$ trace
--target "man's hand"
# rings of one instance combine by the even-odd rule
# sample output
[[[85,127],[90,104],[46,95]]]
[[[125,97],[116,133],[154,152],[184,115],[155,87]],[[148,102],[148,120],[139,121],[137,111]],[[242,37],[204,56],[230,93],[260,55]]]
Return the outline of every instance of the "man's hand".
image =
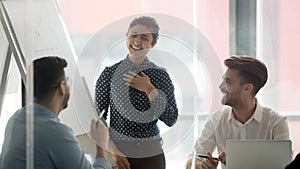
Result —
[[[193,159],[192,158],[188,160],[187,164],[186,169],[192,169],[192,163],[193,163]],[[196,158],[195,161],[195,165],[194,163],[195,168],[193,168],[194,169],[201,169],[199,168],[200,166],[200,162],[201,160]]]
[[[219,155],[218,160],[221,161],[226,167],[226,154],[227,153],[223,152]]]
[[[128,160],[124,154],[119,151],[115,144],[111,139],[109,142],[109,145],[111,152],[114,163],[117,169],[130,169],[130,164]]]
[[[101,120],[96,121],[95,119],[92,119],[90,129],[90,133],[92,138],[98,146],[102,147],[103,149],[107,149],[108,145],[109,138],[108,129],[102,122]]]
[[[118,169],[130,169],[130,164],[125,156],[123,156],[116,154],[112,154],[113,159],[115,164],[117,168]]]
[[[208,158],[204,158],[196,157],[194,167],[195,165],[195,169],[216,169],[218,165],[218,160],[214,160],[211,154],[212,153],[207,153]],[[190,159],[187,164],[187,169],[192,169],[192,161],[193,163],[192,159]]]
[[[208,158],[202,160],[201,165],[200,163],[200,168],[203,169],[216,169],[218,164],[218,160],[214,160],[211,153],[208,152],[207,154]]]

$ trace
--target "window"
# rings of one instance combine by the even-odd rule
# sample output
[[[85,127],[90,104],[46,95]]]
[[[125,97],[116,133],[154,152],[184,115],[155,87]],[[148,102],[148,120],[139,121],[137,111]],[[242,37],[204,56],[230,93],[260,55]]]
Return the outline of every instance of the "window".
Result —
[[[81,0],[58,0],[58,6],[48,4],[49,8],[33,8],[38,13],[54,16],[48,18],[38,17],[33,22],[43,29],[49,28],[53,34],[37,31],[33,34],[34,58],[38,57],[46,53],[64,55],[70,64],[68,75],[72,75],[76,72],[76,78],[72,77],[74,88],[86,88],[92,95],[84,95],[78,90],[73,90],[70,102],[74,102],[74,105],[81,104],[83,99],[88,104],[93,101],[87,99],[93,98],[95,82],[105,66],[109,66],[126,57],[125,37],[129,22],[137,15],[149,15],[156,18],[161,29],[160,38],[151,55],[150,60],[167,69],[175,86],[176,99],[180,113],[177,123],[170,128],[159,122],[161,133],[164,140],[164,149],[166,153],[167,168],[173,168],[184,167],[188,155],[192,152],[194,141],[198,135],[204,121],[210,113],[222,108],[220,102],[221,94],[218,88],[224,68],[222,61],[230,55],[232,44],[230,40],[234,38],[230,32],[230,13],[237,8],[230,6],[231,1],[192,0],[188,1],[178,0],[133,0],[129,2],[120,0],[103,1]],[[273,108],[282,114],[287,116],[295,155],[300,151],[300,133],[298,129],[300,125],[300,89],[300,77],[297,75],[300,49],[297,44],[300,37],[300,28],[299,13],[300,2],[295,0],[279,0],[275,2],[271,0],[256,1],[256,18],[249,17],[245,22],[256,23],[256,47],[251,41],[248,50],[255,53],[257,57],[265,62],[269,71],[269,79],[265,87],[259,92],[258,99],[262,104]],[[21,77],[13,54],[7,54],[8,42],[1,26],[0,33],[0,55],[1,61],[11,55],[6,81],[8,87],[4,90],[3,81],[5,66],[4,62],[0,62],[1,82],[0,93],[1,108],[0,121],[0,151],[2,146],[5,126],[9,118],[21,105]],[[80,140],[82,135],[88,128],[90,119],[85,118],[94,115],[61,113],[59,118],[72,127]],[[14,15],[11,19],[22,44],[24,40],[24,29],[16,22],[23,19],[24,15],[18,15],[18,20]],[[87,110],[80,106],[74,107],[70,106],[70,112]],[[86,84],[77,83],[82,76],[86,79]],[[59,41],[51,37],[63,37]],[[12,5],[11,1],[4,1],[8,5]],[[53,1],[43,1],[43,3],[53,3]],[[243,10],[246,6],[237,6]],[[88,149],[88,142],[83,147]],[[23,51],[26,46],[21,46]],[[38,39],[45,36],[45,39]]]
[[[281,114],[288,116],[291,137],[293,145],[294,156],[300,151],[300,133],[298,129],[300,126],[300,104],[299,106],[300,92],[299,88],[300,82],[300,78],[298,74],[298,63],[300,59],[297,55],[300,51],[298,44],[300,37],[300,22],[298,18],[300,11],[299,13],[300,2],[295,0],[291,1],[279,0],[277,1],[268,0],[264,1],[257,1],[257,15],[258,19],[257,26],[257,50],[258,52],[257,56],[264,60],[269,70],[269,79],[266,87],[262,92],[262,96],[263,104],[273,108]]]

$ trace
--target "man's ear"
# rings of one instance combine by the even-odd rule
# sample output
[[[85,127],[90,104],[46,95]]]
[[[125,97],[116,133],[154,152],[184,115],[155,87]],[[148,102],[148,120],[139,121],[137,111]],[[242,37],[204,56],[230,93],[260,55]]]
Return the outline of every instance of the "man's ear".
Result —
[[[59,88],[58,86],[59,90],[59,93],[63,95],[64,95],[66,90],[65,86],[64,81],[61,81],[59,84]]]
[[[254,87],[252,83],[246,83],[244,89],[244,93],[252,93]]]
[[[156,42],[152,42],[151,46],[152,45],[151,49],[152,48],[156,45]]]

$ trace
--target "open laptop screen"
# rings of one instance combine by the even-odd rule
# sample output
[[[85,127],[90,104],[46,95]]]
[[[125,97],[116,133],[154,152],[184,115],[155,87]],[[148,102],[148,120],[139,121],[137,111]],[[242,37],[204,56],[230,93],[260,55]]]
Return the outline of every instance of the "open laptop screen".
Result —
[[[287,164],[291,162],[292,158],[291,140],[228,140],[226,144],[226,168],[229,169],[284,169]]]

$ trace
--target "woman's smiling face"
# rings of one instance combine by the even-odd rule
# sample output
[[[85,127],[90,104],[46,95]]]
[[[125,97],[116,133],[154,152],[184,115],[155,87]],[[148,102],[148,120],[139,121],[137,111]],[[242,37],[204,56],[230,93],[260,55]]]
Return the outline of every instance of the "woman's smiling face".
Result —
[[[126,43],[126,46],[129,52],[129,55],[132,55],[145,57],[149,50],[150,49],[155,45],[152,44],[153,40],[153,37],[151,32],[150,29],[143,25],[138,24],[138,25],[133,26],[128,32]]]

